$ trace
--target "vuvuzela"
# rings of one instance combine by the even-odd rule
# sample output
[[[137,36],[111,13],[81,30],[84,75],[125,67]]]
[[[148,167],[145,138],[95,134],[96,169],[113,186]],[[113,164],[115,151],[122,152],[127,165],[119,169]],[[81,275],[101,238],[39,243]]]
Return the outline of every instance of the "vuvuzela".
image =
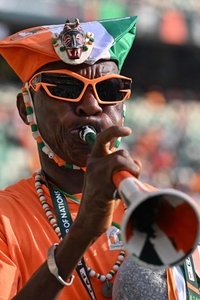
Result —
[[[151,191],[148,186],[144,184],[127,171],[119,171],[113,175],[113,181],[119,194],[127,207],[122,224],[122,238],[127,252],[139,263],[144,266],[154,269],[161,269],[177,265],[184,261],[193,251],[196,247],[200,239],[200,215],[197,203],[190,197],[184,193],[174,189],[164,189]],[[84,126],[80,131],[80,137],[92,146],[95,141],[96,133],[95,129],[89,126]]]

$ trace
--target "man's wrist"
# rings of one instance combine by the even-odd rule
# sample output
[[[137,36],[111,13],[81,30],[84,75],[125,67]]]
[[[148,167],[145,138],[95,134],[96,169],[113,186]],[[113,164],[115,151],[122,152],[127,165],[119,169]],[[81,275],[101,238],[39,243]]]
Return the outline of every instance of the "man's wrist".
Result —
[[[69,279],[69,281],[65,281],[59,274],[58,268],[55,259],[55,251],[56,247],[60,244],[55,243],[48,249],[47,262],[48,268],[50,272],[62,285],[66,286],[70,286],[72,283],[74,279],[74,275],[71,275]]]

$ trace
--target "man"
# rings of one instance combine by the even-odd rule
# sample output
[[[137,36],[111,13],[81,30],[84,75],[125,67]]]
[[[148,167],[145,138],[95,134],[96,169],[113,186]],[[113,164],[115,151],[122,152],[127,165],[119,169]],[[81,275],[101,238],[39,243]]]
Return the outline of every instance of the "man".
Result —
[[[129,135],[131,130],[123,126],[123,101],[129,96],[131,79],[118,78],[118,73],[134,41],[136,17],[106,21],[101,23],[95,22],[80,24],[78,20],[71,22],[67,21],[65,26],[40,27],[20,32],[2,41],[0,46],[2,54],[24,83],[23,93],[17,96],[17,106],[21,117],[26,124],[30,124],[33,135],[38,144],[42,171],[35,174],[29,180],[23,180],[1,192],[1,224],[0,253],[1,269],[0,278],[0,299],[56,299],[96,299],[104,299],[111,294],[111,284],[114,278],[113,266],[118,266],[124,257],[121,242],[116,240],[119,233],[118,227],[124,212],[124,206],[121,201],[116,209],[116,200],[112,199],[115,187],[112,181],[112,174],[117,170],[126,169],[135,176],[139,176],[139,168],[126,151],[122,150],[110,153],[119,137]],[[98,134],[92,152],[88,144],[79,137],[79,130],[86,125],[93,127]],[[58,215],[57,217],[52,203],[57,202]],[[47,251],[50,247],[49,257],[47,265]],[[112,231],[113,242],[108,230]],[[104,75],[107,80],[105,82],[101,80]],[[58,222],[62,223],[59,230]],[[87,276],[87,268],[90,268]],[[84,256],[84,261],[80,259]]]
[[[17,107],[22,120],[31,127],[32,133],[37,143],[42,168],[29,179],[19,181],[0,193],[0,299],[49,299],[106,299],[112,297],[112,286],[119,268],[126,255],[120,237],[119,225],[124,215],[124,203],[115,199],[115,188],[112,178],[119,169],[128,171],[137,178],[140,172],[140,165],[131,158],[126,150],[116,150],[121,137],[131,134],[130,128],[123,127],[124,115],[124,101],[130,96],[131,80],[118,74],[134,40],[136,17],[127,18],[85,23],[80,24],[78,18],[73,22],[67,20],[65,25],[42,26],[23,31],[5,39],[0,42],[0,52],[21,79],[23,83],[22,93],[17,95]],[[83,128],[93,132],[97,136],[91,151],[90,145],[82,138]],[[163,292],[167,298],[167,289]]]

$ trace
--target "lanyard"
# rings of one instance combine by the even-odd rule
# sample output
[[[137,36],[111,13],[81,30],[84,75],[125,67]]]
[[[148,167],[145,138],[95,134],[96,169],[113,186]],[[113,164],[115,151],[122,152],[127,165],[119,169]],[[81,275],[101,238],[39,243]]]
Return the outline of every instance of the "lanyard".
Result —
[[[183,267],[182,268],[186,282],[186,284],[188,295],[188,299],[191,300],[200,300],[200,294],[198,286],[197,277],[196,275],[193,261],[192,256],[188,256],[181,267]]]
[[[56,215],[59,227],[60,227],[61,235],[63,239],[66,234],[67,234],[72,223],[72,219],[68,205],[68,204],[63,194],[58,190],[55,190],[48,182],[48,186],[52,200]],[[89,295],[92,300],[96,300],[96,298],[94,290],[89,277],[88,275],[87,268],[83,257],[78,263],[76,270],[81,280]]]

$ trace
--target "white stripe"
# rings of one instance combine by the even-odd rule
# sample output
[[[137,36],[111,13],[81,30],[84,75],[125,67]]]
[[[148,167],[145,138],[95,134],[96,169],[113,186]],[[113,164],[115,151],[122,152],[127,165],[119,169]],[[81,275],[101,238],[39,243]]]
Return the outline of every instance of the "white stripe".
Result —
[[[176,284],[178,300],[187,300],[186,287],[185,281],[181,268],[178,266],[176,266],[172,268],[172,272],[174,277],[175,284]]]
[[[83,27],[84,32],[92,32],[94,35],[94,47],[87,63],[93,63],[98,60],[102,58],[106,59],[110,59],[110,55],[109,50],[111,46],[112,46],[114,42],[114,38],[110,35],[102,25],[102,24],[97,21],[95,21],[91,22],[81,23],[82,29]],[[104,44],[101,42],[104,41]]]

